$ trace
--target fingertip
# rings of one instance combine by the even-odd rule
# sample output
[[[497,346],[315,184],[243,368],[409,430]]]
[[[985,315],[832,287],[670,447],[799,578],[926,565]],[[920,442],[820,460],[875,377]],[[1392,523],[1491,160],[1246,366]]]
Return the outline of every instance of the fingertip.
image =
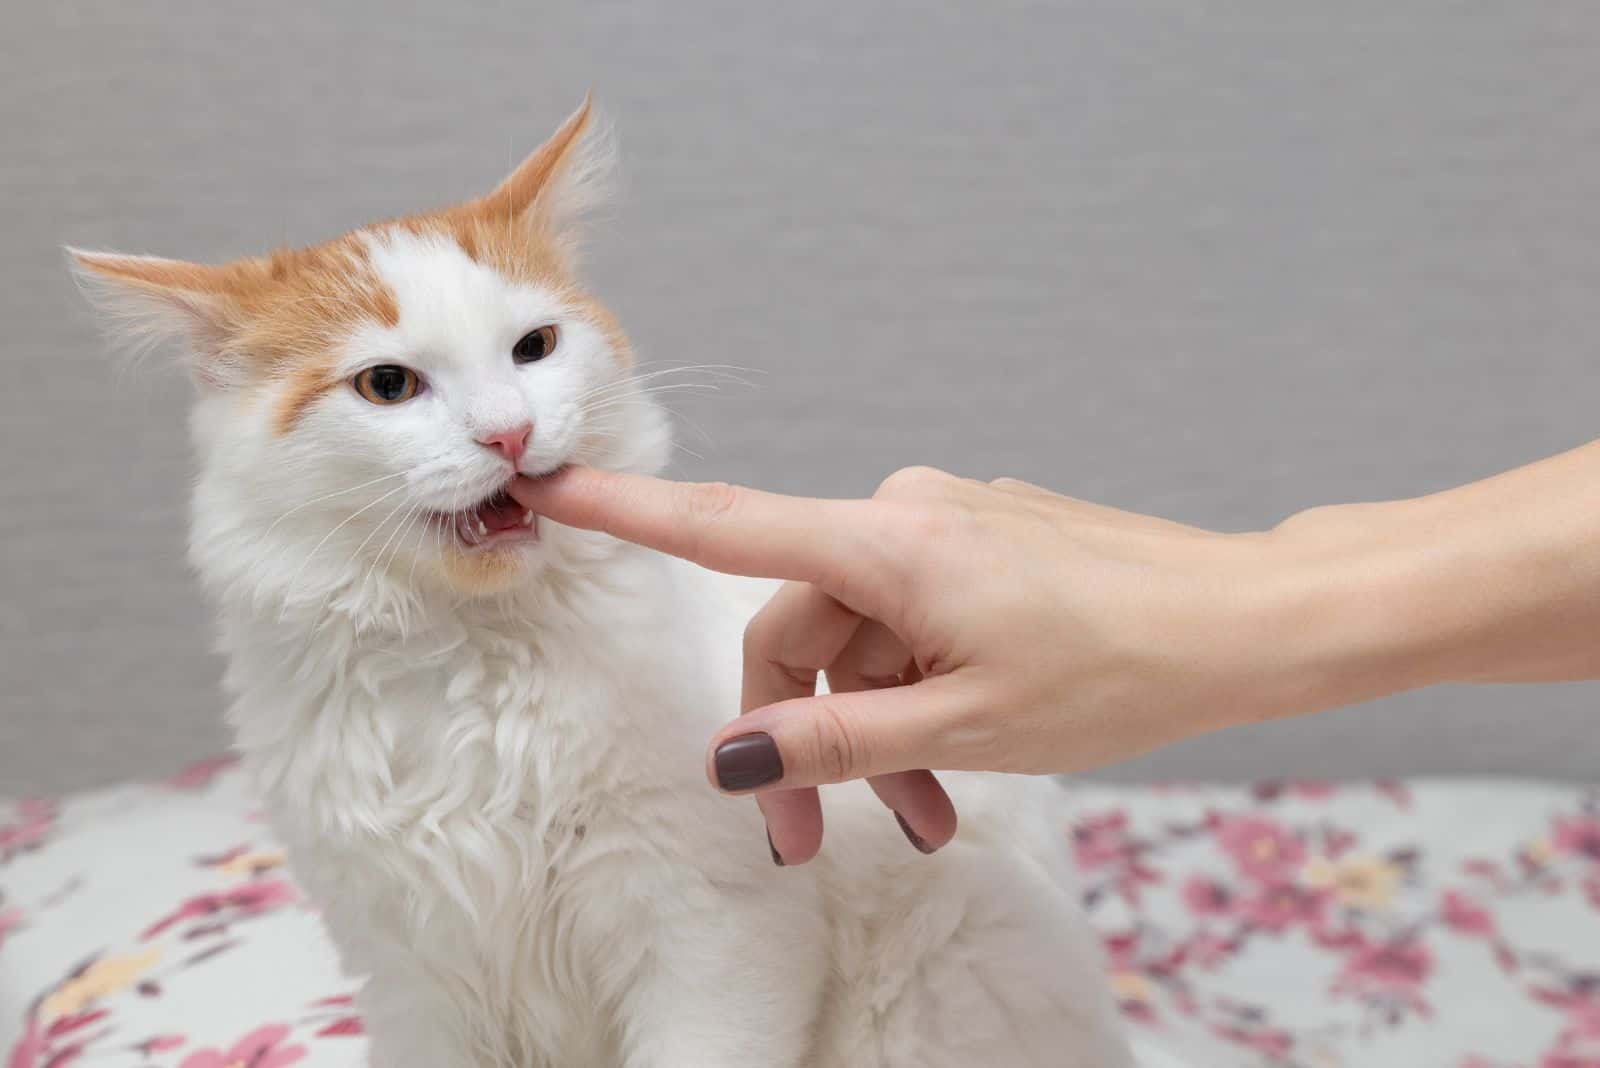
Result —
[[[515,500],[525,506],[530,506],[549,497],[554,488],[572,480],[575,467],[571,465],[563,465],[554,471],[540,475],[518,474],[506,488],[506,492]]]
[[[769,845],[781,867],[791,867],[807,863],[818,855],[823,838],[823,819],[818,792],[814,789],[767,791],[757,795],[757,801],[766,822]]]
[[[780,860],[783,867],[794,867],[806,864],[815,859],[820,852],[821,839],[819,834],[800,837],[791,834],[787,836],[786,845],[780,848],[777,844],[769,827],[769,844]]]
[[[520,475],[507,486],[507,493],[525,508],[561,524],[583,529],[607,531],[619,522],[626,510],[623,506],[623,488],[632,476],[569,463],[547,474],[534,476]]]
[[[954,838],[958,827],[958,817],[953,802],[935,775],[926,769],[872,777],[868,782],[880,800],[892,811],[909,841],[921,852],[932,853],[946,845]]]

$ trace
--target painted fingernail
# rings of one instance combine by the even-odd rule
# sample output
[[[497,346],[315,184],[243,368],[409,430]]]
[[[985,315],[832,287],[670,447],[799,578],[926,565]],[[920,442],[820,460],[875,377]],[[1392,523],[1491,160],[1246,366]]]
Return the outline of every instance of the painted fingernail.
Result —
[[[719,746],[714,753],[714,769],[719,786],[725,791],[741,791],[750,790],[781,779],[784,772],[781,756],[772,737],[763,731],[730,738]]]
[[[775,865],[779,867],[785,866],[785,863],[775,846],[769,829],[767,832],[767,839],[772,860]]]
[[[931,854],[935,852],[935,847],[930,846],[927,841],[914,831],[905,819],[899,812],[895,810],[894,815],[905,836],[918,851],[924,854]]]

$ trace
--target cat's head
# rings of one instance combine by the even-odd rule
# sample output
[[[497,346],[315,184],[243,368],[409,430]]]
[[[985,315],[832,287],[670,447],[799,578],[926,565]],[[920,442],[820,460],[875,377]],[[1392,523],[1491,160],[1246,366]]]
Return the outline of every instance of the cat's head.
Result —
[[[570,461],[631,470],[658,470],[669,447],[665,420],[635,380],[629,344],[608,311],[580,286],[573,273],[574,227],[593,190],[600,155],[587,102],[490,193],[453,207],[365,226],[323,244],[212,266],[151,257],[72,251],[80,275],[130,337],[180,335],[198,388],[194,427],[201,469],[195,505],[194,555],[210,579],[233,585],[245,580],[284,603],[348,602],[426,586],[472,596],[501,593],[534,575],[560,551],[549,543],[564,536],[521,510],[502,491],[515,474],[545,474]]]

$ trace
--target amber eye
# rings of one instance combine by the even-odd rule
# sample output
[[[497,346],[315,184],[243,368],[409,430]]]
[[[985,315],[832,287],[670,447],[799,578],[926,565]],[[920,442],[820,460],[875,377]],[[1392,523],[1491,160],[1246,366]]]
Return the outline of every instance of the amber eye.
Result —
[[[415,396],[421,384],[416,373],[408,368],[396,365],[380,365],[360,371],[352,381],[353,388],[366,400],[376,405],[391,405],[401,403]]]
[[[530,332],[522,337],[513,348],[513,356],[516,363],[525,364],[538,361],[549,355],[555,348],[558,336],[555,325],[547,325]]]

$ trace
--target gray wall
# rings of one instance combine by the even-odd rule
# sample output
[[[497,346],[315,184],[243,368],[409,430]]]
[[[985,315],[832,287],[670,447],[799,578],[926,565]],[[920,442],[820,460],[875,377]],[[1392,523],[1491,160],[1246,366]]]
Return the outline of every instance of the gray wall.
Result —
[[[1600,286],[1600,8],[1587,4],[772,4],[685,2],[472,5],[144,3],[11,3],[0,27],[0,348],[6,359],[0,499],[0,792],[65,788],[164,768],[224,745],[203,607],[183,564],[184,381],[112,371],[61,265],[61,242],[207,258],[317,239],[367,219],[482,190],[593,87],[620,129],[627,185],[596,245],[593,274],[649,358],[737,364],[758,370],[756,389],[676,402],[709,436],[677,470],[815,494],[863,494],[893,467],[921,461],[984,477],[1007,472],[1089,498],[1227,529],[1259,528],[1311,503],[1422,493],[1573,446],[1595,435]],[[1130,775],[1243,776],[1457,771],[1592,776],[1597,762],[1595,686],[1431,691],[1301,722],[1200,740],[1119,770]]]

